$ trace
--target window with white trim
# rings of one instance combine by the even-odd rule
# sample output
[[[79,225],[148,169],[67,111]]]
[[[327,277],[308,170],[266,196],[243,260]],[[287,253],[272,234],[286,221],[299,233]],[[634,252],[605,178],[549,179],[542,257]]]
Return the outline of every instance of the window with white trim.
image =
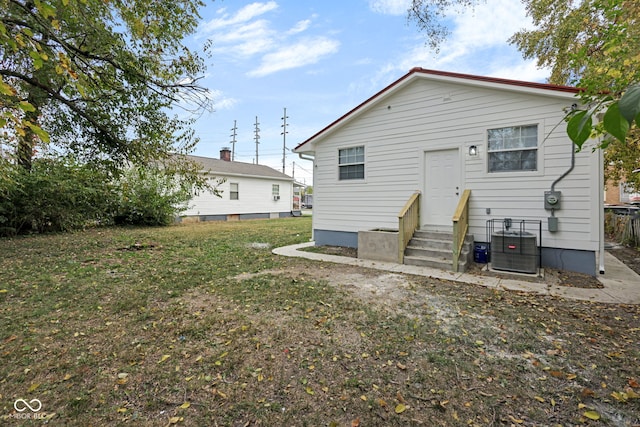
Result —
[[[538,125],[527,125],[501,128],[488,130],[488,172],[537,171],[538,131]]]
[[[230,183],[230,200],[239,200],[239,184],[237,183]]]
[[[278,184],[272,184],[272,192],[273,200],[278,200],[280,199],[279,186]]]
[[[343,149],[339,149],[339,180],[345,180],[364,179],[364,146],[360,146]]]

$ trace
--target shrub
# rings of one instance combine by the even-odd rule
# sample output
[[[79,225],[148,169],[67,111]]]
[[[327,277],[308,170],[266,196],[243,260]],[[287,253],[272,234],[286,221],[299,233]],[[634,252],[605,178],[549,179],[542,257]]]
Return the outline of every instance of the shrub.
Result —
[[[58,158],[35,158],[30,171],[16,166],[5,160],[0,167],[5,177],[0,183],[0,231],[3,235],[30,232],[67,231],[83,227],[90,223],[110,221],[109,204],[113,192],[109,173],[91,165],[80,164],[72,159]]]
[[[190,191],[175,178],[171,174],[165,173],[160,169],[154,168],[137,168],[127,171],[117,183],[117,196],[115,202],[115,210],[114,223],[119,224],[142,225],[167,225],[174,222],[176,217],[184,210],[191,197]]]

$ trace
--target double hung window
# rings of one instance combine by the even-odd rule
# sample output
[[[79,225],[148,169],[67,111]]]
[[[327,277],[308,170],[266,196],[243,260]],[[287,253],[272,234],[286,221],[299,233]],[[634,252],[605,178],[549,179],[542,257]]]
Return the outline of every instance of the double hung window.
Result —
[[[522,126],[508,127],[488,130],[488,172],[494,172],[527,171],[537,171],[538,143],[538,129],[537,125]]]

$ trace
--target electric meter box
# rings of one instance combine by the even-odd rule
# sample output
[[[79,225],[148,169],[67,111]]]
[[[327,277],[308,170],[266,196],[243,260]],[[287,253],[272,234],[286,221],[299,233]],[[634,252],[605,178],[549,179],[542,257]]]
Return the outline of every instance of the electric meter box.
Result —
[[[561,191],[545,191],[544,198],[544,208],[547,210],[560,210]]]

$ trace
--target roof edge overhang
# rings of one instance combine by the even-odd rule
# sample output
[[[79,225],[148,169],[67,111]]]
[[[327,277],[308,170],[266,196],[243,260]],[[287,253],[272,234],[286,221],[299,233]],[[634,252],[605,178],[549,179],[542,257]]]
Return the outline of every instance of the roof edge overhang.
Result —
[[[556,85],[482,76],[426,69],[419,67],[414,67],[407,73],[331,123],[309,138],[296,146],[292,151],[298,153],[310,153],[315,151],[313,146],[315,142],[331,132],[338,126],[351,120],[371,106],[385,97],[418,78],[427,78],[431,80],[462,84],[472,85],[477,87],[496,88],[531,94],[558,97],[556,98],[572,99],[583,90],[582,89],[570,86]]]
[[[199,172],[202,174],[207,174],[214,178],[221,177],[238,177],[258,179],[269,180],[275,180],[292,182],[295,180],[291,177],[285,176],[281,177],[261,175],[246,174],[238,173],[231,173],[219,171],[215,171],[210,169],[205,171],[204,169]]]

